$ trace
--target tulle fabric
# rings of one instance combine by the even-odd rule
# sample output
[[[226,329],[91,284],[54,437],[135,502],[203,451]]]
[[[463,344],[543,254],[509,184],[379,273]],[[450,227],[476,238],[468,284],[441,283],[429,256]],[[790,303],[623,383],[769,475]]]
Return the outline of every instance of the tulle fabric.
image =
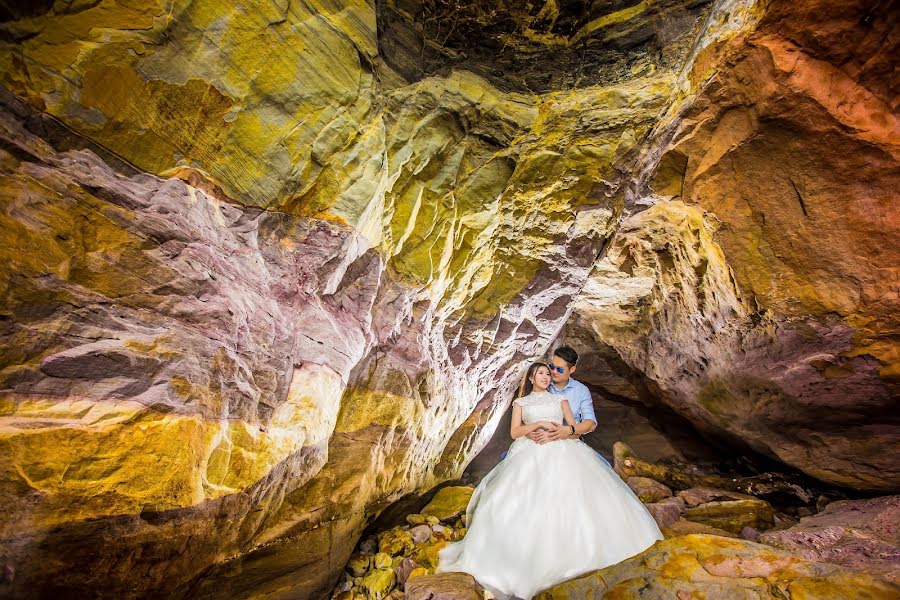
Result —
[[[646,549],[662,536],[654,520],[634,494],[601,457],[580,440],[561,440],[540,445],[524,437],[515,441],[505,459],[486,476],[477,487],[467,508],[469,529],[465,539],[448,545],[439,552],[438,572],[462,571],[470,574],[499,598],[517,597],[527,600],[540,591],[572,577],[619,562]]]

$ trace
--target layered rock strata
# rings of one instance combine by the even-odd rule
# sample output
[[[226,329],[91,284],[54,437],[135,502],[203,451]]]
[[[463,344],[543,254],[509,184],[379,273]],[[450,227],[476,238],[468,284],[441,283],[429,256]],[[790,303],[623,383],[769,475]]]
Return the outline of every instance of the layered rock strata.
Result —
[[[621,394],[623,374],[632,389],[651,389],[650,402],[663,402],[707,433],[779,459],[824,481],[865,490],[896,490],[900,481],[896,453],[898,436],[897,309],[898,220],[896,197],[900,176],[896,91],[884,78],[898,43],[896,11],[882,12],[862,3],[837,6],[807,2],[769,6],[752,33],[738,35],[723,44],[729,68],[716,70],[695,96],[673,108],[656,128],[642,160],[657,167],[645,170],[649,194],[637,197],[580,297],[568,335],[601,347],[599,363],[625,364],[614,377],[601,374],[593,382]],[[714,67],[704,58],[716,44],[700,51],[685,78],[694,81]]]
[[[499,423],[523,364],[545,352],[575,306],[570,334],[614,357],[615,381],[599,375],[594,383],[638,401],[665,404],[705,432],[777,458],[826,481],[871,490],[897,488],[896,437],[896,217],[891,201],[897,178],[895,105],[889,65],[896,42],[896,11],[874,11],[860,3],[686,2],[595,3],[583,14],[570,5],[501,3],[488,15],[463,2],[454,33],[421,16],[445,15],[450,3],[431,2],[426,15],[395,1],[250,5],[237,2],[121,3],[106,1],[4,8],[0,60],[4,97],[0,114],[4,249],[0,391],[0,494],[11,511],[0,523],[3,593],[49,595],[97,590],[120,596],[322,595],[331,588],[367,521],[395,499],[459,475]]]

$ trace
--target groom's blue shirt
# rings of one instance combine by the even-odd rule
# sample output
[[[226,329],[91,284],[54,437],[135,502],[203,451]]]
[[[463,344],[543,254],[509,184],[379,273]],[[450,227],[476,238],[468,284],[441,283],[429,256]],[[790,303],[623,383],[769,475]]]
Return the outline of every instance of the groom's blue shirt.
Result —
[[[564,389],[557,389],[554,383],[549,386],[548,391],[553,394],[564,396],[568,401],[576,422],[576,424],[588,419],[598,424],[593,405],[591,394],[587,386],[575,380],[570,377],[568,383]]]

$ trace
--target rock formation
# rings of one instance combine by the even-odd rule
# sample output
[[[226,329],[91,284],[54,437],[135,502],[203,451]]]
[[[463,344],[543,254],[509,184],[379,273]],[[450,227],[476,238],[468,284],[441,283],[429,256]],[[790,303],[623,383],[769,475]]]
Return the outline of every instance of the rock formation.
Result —
[[[331,591],[367,523],[393,501],[458,476],[498,427],[524,363],[544,353],[560,332],[584,346],[589,383],[627,399],[669,409],[717,440],[769,456],[826,482],[875,492],[900,489],[897,457],[898,151],[895,79],[898,12],[892,3],[674,0],[635,3],[477,2],[437,0],[411,4],[392,0],[253,4],[186,0],[137,4],[103,0],[12,5],[0,9],[0,139],[2,244],[0,402],[0,497],[8,509],[0,523],[0,595],[83,595],[196,597],[322,597]]]

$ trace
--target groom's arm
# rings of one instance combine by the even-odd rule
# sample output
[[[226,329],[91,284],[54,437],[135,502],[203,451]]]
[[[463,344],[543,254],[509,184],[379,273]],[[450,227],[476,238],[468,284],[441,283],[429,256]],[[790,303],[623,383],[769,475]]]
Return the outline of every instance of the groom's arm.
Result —
[[[576,439],[583,435],[591,432],[596,428],[597,422],[590,393],[587,388],[583,388],[580,394],[574,401],[580,409],[582,420],[572,425],[566,424],[556,425],[548,432],[544,434],[547,441],[552,441],[562,439]]]
[[[593,402],[590,392],[587,388],[582,388],[579,400],[579,404],[582,420],[574,426],[575,430],[574,434],[568,437],[579,437],[595,430],[597,425],[597,418],[594,411]]]

